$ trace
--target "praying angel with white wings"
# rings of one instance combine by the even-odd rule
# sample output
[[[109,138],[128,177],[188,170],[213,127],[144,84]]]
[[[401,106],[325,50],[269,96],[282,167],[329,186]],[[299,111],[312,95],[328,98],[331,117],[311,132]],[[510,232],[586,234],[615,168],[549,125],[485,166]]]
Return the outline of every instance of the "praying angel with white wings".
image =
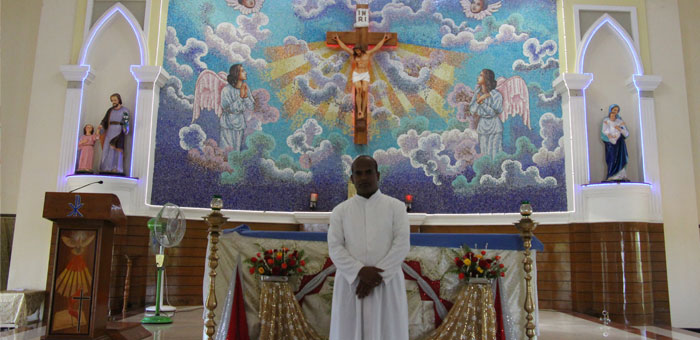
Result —
[[[219,119],[220,125],[220,134],[219,147],[223,149],[232,149],[236,151],[241,151],[244,139],[244,132],[246,128],[246,120],[245,113],[253,111],[255,103],[251,92],[246,82],[247,74],[241,63],[230,66],[229,75],[223,72],[215,73],[210,70],[204,70],[199,76],[196,82],[192,122],[194,123],[199,116],[202,109],[214,110]]]
[[[501,76],[497,81],[493,71],[489,69],[483,69],[479,74],[469,106],[472,117],[472,122],[476,127],[479,138],[480,151],[482,155],[487,155],[493,159],[502,149],[503,123],[511,116],[521,116],[524,124],[531,129],[530,123],[529,100],[527,85],[523,79],[517,76],[506,79]]]

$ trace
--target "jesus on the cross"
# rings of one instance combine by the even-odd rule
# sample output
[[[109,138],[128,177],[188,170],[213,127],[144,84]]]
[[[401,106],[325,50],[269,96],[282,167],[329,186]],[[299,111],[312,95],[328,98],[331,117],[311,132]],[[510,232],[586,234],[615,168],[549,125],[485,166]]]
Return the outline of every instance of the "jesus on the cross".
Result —
[[[367,111],[367,105],[370,79],[369,70],[369,63],[371,56],[381,48],[385,42],[391,39],[391,35],[387,34],[373,48],[368,51],[365,50],[364,46],[359,45],[355,45],[352,50],[335,34],[334,39],[342,49],[351,55],[351,62],[353,63],[352,80],[355,92],[355,105],[357,113],[357,118],[363,119]]]

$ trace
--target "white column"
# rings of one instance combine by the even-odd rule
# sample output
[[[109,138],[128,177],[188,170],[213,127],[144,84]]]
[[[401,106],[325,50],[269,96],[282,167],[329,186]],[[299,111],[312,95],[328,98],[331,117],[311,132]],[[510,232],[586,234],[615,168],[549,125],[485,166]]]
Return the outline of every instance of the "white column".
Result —
[[[589,86],[593,78],[593,74],[586,74],[564,73],[554,80],[553,85],[555,89],[562,97],[562,106],[564,130],[566,161],[565,166],[566,172],[568,208],[574,212],[571,217],[573,222],[583,220],[583,203],[581,186],[590,182],[586,121],[586,110],[584,94],[585,89]]]
[[[132,73],[139,85],[135,115],[133,140],[131,176],[138,178],[138,185],[133,197],[135,203],[134,206],[143,214],[149,214],[146,204],[148,197],[148,189],[152,175],[152,165],[154,149],[156,124],[160,90],[170,76],[161,66],[134,66],[130,68]]]
[[[640,119],[643,168],[644,182],[650,184],[652,193],[650,207],[650,213],[651,219],[657,222],[662,222],[662,213],[659,160],[656,130],[654,90],[658,87],[662,80],[661,76],[645,75],[635,75],[627,81],[627,85],[630,90],[638,94]]]
[[[60,69],[67,82],[66,95],[66,99],[64,109],[64,116],[61,141],[61,151],[58,168],[57,191],[67,191],[68,187],[66,179],[66,176],[73,174],[75,171],[80,124],[82,97],[84,86],[88,84],[94,79],[95,75],[90,71],[90,66],[76,65],[62,65]]]

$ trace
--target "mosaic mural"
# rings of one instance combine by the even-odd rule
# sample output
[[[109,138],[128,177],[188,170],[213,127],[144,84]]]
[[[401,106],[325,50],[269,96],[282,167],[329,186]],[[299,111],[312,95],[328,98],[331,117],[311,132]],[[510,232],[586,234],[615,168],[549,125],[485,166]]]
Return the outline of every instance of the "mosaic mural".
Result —
[[[432,213],[496,213],[517,211],[520,200],[528,199],[537,211],[566,211],[566,192],[561,101],[550,85],[559,74],[556,9],[554,0],[418,0],[370,1],[369,32],[397,32],[399,47],[382,49],[373,56],[370,68],[368,145],[353,144],[353,101],[349,55],[338,48],[326,45],[326,31],[352,31],[355,20],[355,0],[170,0],[163,63],[171,77],[161,91],[158,113],[151,204],[170,202],[187,207],[207,207],[212,194],[221,194],[227,209],[274,211],[308,211],[309,194],[319,193],[318,210],[328,211],[347,197],[351,160],[359,154],[371,154],[379,163],[381,191],[401,199],[407,194],[414,195],[413,211]]]

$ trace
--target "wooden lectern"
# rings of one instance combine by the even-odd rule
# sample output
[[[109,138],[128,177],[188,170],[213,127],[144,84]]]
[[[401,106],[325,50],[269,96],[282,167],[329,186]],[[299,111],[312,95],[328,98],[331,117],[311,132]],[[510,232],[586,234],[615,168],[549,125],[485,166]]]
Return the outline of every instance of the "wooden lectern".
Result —
[[[119,199],[112,194],[46,192],[45,197],[43,217],[54,222],[57,232],[53,262],[53,272],[51,276],[50,300],[46,333],[42,339],[51,340],[61,340],[70,339],[81,340],[110,339],[107,329],[108,303],[114,226],[126,224],[126,217],[122,210]]]

